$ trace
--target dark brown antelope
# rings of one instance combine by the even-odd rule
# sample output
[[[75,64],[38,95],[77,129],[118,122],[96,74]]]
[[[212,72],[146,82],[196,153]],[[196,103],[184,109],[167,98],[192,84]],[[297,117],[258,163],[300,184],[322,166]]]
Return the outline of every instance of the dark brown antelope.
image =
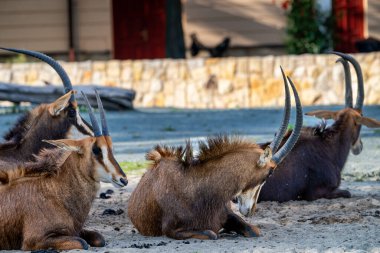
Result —
[[[102,133],[100,130],[90,105],[90,116],[95,136],[78,140],[66,139],[45,141],[50,144],[57,147],[53,149],[43,149],[33,162],[28,162],[8,170],[8,184],[0,186],[0,250],[21,249],[25,250],[48,249],[68,250],[73,249],[88,249],[89,245],[98,247],[105,246],[105,241],[103,236],[96,232],[83,229],[83,225],[88,215],[92,203],[99,188],[99,181],[112,183],[117,187],[122,187],[128,184],[124,173],[114,158],[112,151],[112,142],[108,132],[104,111],[98,97],[98,104],[100,109],[102,122]]]
[[[25,54],[38,58],[47,63],[54,68],[61,78],[65,88],[66,94],[50,104],[43,104],[22,116],[12,129],[4,136],[6,141],[0,145],[0,160],[10,160],[25,161],[29,160],[42,149],[52,145],[40,141],[46,139],[82,138],[86,136],[93,136],[93,132],[90,125],[86,121],[81,118],[74,95],[69,77],[60,65],[51,58],[41,53],[32,51],[16,49],[10,49],[4,48],[2,49]]]
[[[330,127],[326,127],[325,123],[318,127],[306,127],[302,128],[300,138],[293,149],[280,165],[262,188],[258,201],[277,201],[282,202],[292,200],[314,200],[320,198],[327,198],[329,199],[342,197],[349,198],[351,195],[349,191],[339,189],[341,178],[341,173],[349,154],[350,148],[354,155],[358,155],[362,150],[363,145],[360,137],[361,126],[364,125],[371,128],[376,128],[380,127],[380,122],[374,119],[364,117],[362,112],[364,97],[363,77],[360,65],[352,56],[337,52],[332,52],[341,57],[338,61],[344,64],[346,88],[345,102],[346,108],[336,112],[323,110],[306,113],[308,115],[315,116],[322,119],[332,119],[335,121]],[[348,61],[352,64],[355,70],[358,81],[358,94],[355,107],[353,107],[351,82]],[[289,137],[290,131],[284,139],[285,140]],[[264,147],[270,143],[260,145]]]
[[[275,138],[272,145],[264,150],[256,144],[236,138],[224,136],[214,138],[210,138],[199,145],[200,150],[197,156],[193,157],[191,145],[187,143],[186,147],[172,148],[158,146],[147,154],[147,159],[153,162],[152,166],[143,176],[132,194],[128,204],[128,215],[134,225],[141,234],[148,236],[157,236],[164,235],[176,239],[196,238],[201,239],[217,239],[219,230],[234,231],[247,237],[259,236],[259,229],[247,223],[232,211],[230,207],[230,200],[261,185],[272,171],[284,158],[297,140],[302,123],[302,108],[294,85],[291,83],[297,106],[297,118],[293,134],[278,152],[274,153],[283,136],[282,130]],[[286,129],[289,118],[290,106],[289,93],[285,77],[284,76],[287,102],[285,116],[281,128]]]

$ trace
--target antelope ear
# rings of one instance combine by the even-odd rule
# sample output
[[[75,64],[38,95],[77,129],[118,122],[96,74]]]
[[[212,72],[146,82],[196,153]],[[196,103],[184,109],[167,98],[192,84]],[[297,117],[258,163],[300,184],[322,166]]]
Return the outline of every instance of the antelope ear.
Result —
[[[81,141],[76,140],[66,139],[61,139],[59,140],[41,140],[44,142],[48,143],[57,147],[64,150],[69,151],[73,151],[78,153],[82,153],[82,146],[80,142]]]
[[[69,104],[69,101],[73,93],[74,95],[76,92],[72,90],[73,91],[70,91],[53,102],[49,105],[49,113],[53,116],[58,116],[62,110],[63,111]]]
[[[356,123],[364,125],[370,128],[380,128],[380,121],[378,121],[378,120],[366,117],[362,117],[361,115],[361,117],[357,117],[355,121],[356,121]]]
[[[260,167],[264,167],[270,160],[271,162],[272,156],[272,151],[270,147],[268,145],[265,149],[263,154],[261,154],[259,160],[257,161],[257,165]]]
[[[313,111],[306,113],[305,114],[305,115],[312,116],[314,116],[318,118],[325,119],[336,119],[337,115],[337,112],[325,110],[315,110],[317,111]]]

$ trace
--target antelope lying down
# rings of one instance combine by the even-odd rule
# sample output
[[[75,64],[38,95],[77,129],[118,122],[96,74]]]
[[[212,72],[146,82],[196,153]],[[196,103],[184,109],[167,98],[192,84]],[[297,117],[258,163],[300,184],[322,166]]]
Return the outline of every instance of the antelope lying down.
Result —
[[[359,64],[352,56],[337,52],[333,52],[341,57],[339,60],[343,64],[345,72],[346,88],[345,103],[347,107],[337,112],[329,111],[314,111],[305,114],[324,119],[331,119],[335,120],[334,124],[326,128],[325,124],[319,127],[306,127],[302,128],[300,137],[294,148],[284,160],[277,168],[275,173],[267,181],[263,187],[258,201],[278,201],[282,202],[292,200],[314,200],[320,198],[326,198],[351,197],[350,191],[339,189],[341,178],[341,173],[348,157],[350,149],[355,156],[361,153],[363,145],[361,141],[360,134],[361,126],[364,125],[371,128],[376,128],[380,127],[380,122],[374,119],[364,117],[362,111],[364,96],[363,78],[361,68]],[[352,63],[356,72],[358,81],[358,94],[355,107],[353,109],[351,78],[348,62]],[[270,143],[262,145],[263,148]]]
[[[25,54],[38,58],[52,66],[61,78],[65,88],[66,94],[49,104],[43,104],[22,116],[12,129],[4,136],[5,142],[0,144],[0,160],[7,161],[28,161],[43,148],[51,147],[51,145],[40,141],[43,139],[55,139],[74,138],[76,139],[94,135],[91,127],[86,121],[81,118],[79,112],[70,80],[67,74],[57,62],[48,56],[41,53],[27,50],[2,48],[2,49]]]
[[[189,142],[184,148],[170,148],[158,146],[147,154],[147,159],[153,162],[152,166],[143,176],[130,198],[128,206],[128,214],[132,222],[141,234],[148,236],[157,236],[164,235],[176,239],[196,238],[201,239],[217,239],[218,231],[222,229],[229,231],[234,231],[247,237],[259,236],[259,229],[247,223],[232,211],[229,205],[231,199],[238,195],[244,199],[244,193],[253,189],[258,189],[272,171],[284,158],[297,140],[302,123],[302,110],[297,93],[293,84],[291,83],[297,106],[297,118],[295,130],[285,145],[276,153],[272,157],[272,151],[275,152],[289,121],[290,104],[289,93],[285,77],[284,77],[287,101],[285,117],[280,131],[270,148],[263,150],[256,144],[231,137],[222,137],[210,138],[206,141],[200,143],[200,154],[194,158]],[[251,208],[242,207],[240,211],[247,215],[246,211]]]
[[[36,158],[34,162],[28,162],[14,170],[10,170],[8,184],[0,186],[0,250],[21,249],[25,250],[46,249],[52,248],[61,250],[78,249],[86,249],[90,246],[104,246],[105,242],[103,236],[96,232],[82,229],[99,186],[99,181],[110,182],[119,187],[127,186],[127,179],[114,157],[112,151],[112,143],[105,120],[105,115],[99,97],[97,97],[102,119],[102,134],[90,107],[90,116],[95,136],[77,140],[68,139],[54,140],[47,140],[46,142],[58,148],[52,149],[43,149]],[[40,176],[34,178],[39,172]]]

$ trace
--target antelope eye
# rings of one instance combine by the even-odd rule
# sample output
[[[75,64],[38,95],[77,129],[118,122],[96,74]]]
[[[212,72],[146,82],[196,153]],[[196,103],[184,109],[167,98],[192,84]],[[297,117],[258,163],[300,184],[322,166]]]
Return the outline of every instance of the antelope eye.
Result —
[[[68,116],[71,117],[75,117],[76,115],[76,110],[73,108],[69,108],[68,112]]]
[[[101,155],[101,149],[99,147],[95,146],[92,148],[92,152],[97,156],[99,156],[100,153]]]

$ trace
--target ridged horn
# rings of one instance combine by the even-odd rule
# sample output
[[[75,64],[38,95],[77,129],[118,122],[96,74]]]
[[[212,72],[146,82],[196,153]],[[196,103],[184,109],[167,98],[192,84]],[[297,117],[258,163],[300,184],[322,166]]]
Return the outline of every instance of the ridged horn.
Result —
[[[358,94],[356,100],[355,109],[362,111],[364,99],[364,83],[362,71],[360,65],[355,59],[355,58],[350,55],[339,52],[333,51],[331,53],[335,54],[341,57],[346,60],[352,64],[355,70],[357,76],[358,84]]]
[[[83,97],[86,103],[86,105],[89,111],[89,114],[92,126],[94,132],[94,136],[97,137],[102,136],[99,126],[98,122],[94,114],[93,109],[90,104],[88,100],[86,95],[85,95],[83,91],[81,91]]]
[[[342,63],[344,69],[345,81],[345,104],[346,108],[353,108],[352,88],[352,84],[350,68],[349,64],[344,58],[340,58],[335,62],[339,62]]]
[[[279,151],[273,155],[272,160],[275,164],[279,164],[286,156],[291,150],[294,146],[298,139],[300,135],[303,122],[303,112],[301,103],[296,89],[295,86],[290,78],[288,76],[288,80],[290,84],[293,91],[294,96],[296,104],[296,121],[295,126],[289,138]]]
[[[102,129],[102,134],[105,136],[109,136],[109,133],[107,124],[106,120],[105,111],[103,107],[103,105],[99,95],[96,89],[95,88],[95,93],[97,101],[99,112],[100,110],[100,114]]]
[[[0,49],[1,49],[13,52],[18,53],[24,54],[38,59],[50,65],[57,73],[60,77],[63,83],[64,88],[64,92],[66,93],[72,90],[73,90],[71,82],[66,72],[60,64],[52,58],[51,57],[39,52],[35,51],[21,49],[0,47]],[[70,100],[71,102],[75,101],[75,98],[73,94]]]
[[[291,107],[291,103],[289,89],[287,82],[287,80],[283,70],[281,66],[280,67],[284,83],[285,91],[285,106],[284,110],[282,123],[276,134],[275,138],[274,139],[269,146],[273,152],[271,153],[275,153],[280,145],[284,135],[287,129],[287,127],[289,123]]]

